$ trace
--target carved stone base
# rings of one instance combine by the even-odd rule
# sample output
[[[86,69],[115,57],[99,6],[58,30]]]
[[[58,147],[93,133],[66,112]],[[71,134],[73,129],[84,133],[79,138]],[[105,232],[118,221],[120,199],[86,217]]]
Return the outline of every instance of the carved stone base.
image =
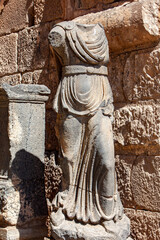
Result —
[[[131,238],[129,238],[130,232],[130,222],[128,218],[124,215],[123,218],[115,223],[113,222],[108,226],[106,230],[105,229],[102,225],[93,225],[89,224],[83,225],[81,223],[77,223],[74,221],[65,220],[63,223],[58,226],[51,226],[52,232],[52,237],[56,240],[75,240],[73,239],[80,240],[131,240]]]
[[[47,230],[46,226],[39,226],[32,228],[21,228],[17,229],[17,228],[13,226],[13,227],[0,228],[0,240],[44,240],[44,237],[47,236]]]

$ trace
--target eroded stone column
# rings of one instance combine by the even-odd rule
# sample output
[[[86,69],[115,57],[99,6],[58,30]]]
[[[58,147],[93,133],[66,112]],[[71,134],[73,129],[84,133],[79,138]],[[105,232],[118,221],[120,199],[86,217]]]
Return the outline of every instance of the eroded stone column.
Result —
[[[33,239],[42,239],[46,234],[45,222],[47,211],[45,196],[43,171],[44,167],[44,152],[45,130],[45,102],[47,101],[50,91],[45,85],[22,85],[12,86],[5,84],[0,90],[0,239],[4,240]]]

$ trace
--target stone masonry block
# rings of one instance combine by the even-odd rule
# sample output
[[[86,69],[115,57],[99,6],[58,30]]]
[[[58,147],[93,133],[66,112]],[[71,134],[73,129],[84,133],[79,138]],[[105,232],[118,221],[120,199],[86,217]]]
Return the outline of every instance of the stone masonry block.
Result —
[[[115,145],[117,154],[132,154],[141,154],[158,155],[160,151],[160,105],[152,102],[144,102],[140,104],[130,104],[126,105],[122,104],[117,104],[115,112],[114,131]]]
[[[31,6],[32,0],[19,0],[17,3],[17,0],[5,0],[3,4],[3,9],[1,10],[0,19],[0,35],[10,33],[13,31],[17,31],[24,28],[29,24],[30,18],[29,14],[29,10]]]
[[[53,104],[53,100],[55,96],[58,85],[58,79],[56,71],[49,69],[45,69],[41,70],[36,70],[33,72],[28,72],[23,74],[22,77],[22,83],[29,84],[43,84],[47,86],[51,91],[51,93],[49,97],[49,99],[46,104],[46,107],[52,109]]]
[[[23,74],[22,77],[22,83],[25,84],[36,84],[36,82],[34,82],[32,78],[33,74],[32,72],[27,72]]]
[[[26,29],[22,30],[24,31],[19,32],[18,41],[18,61],[19,71],[21,72],[28,71],[41,68],[46,67],[48,66],[49,50],[48,38],[47,37],[50,29],[49,28],[49,24],[46,24],[40,27],[34,27]]]
[[[45,85],[26,85],[22,84],[14,86],[4,84],[0,90],[0,153],[0,227],[3,227],[15,225],[19,227],[25,226],[26,228],[31,227],[44,223],[47,213],[47,209],[45,197],[44,180],[44,161],[45,141],[44,143],[45,135],[45,102],[47,101],[50,91]]]
[[[115,7],[101,12],[96,13],[92,13],[76,18],[75,21],[81,23],[93,24],[100,23],[104,26],[109,43],[110,52],[118,53],[128,51],[142,47],[142,45],[146,45],[150,44],[151,45],[156,41],[158,42],[160,38],[159,25],[159,12],[160,2],[157,0],[145,0],[138,2],[134,2]]]
[[[45,223],[42,223],[44,224],[36,228],[35,227],[25,228],[20,228],[20,229],[16,227],[12,227],[10,226],[6,228],[0,228],[0,239],[3,240],[18,240],[22,239],[27,240],[43,240],[45,239],[44,236],[47,236],[47,229],[45,225]]]
[[[131,236],[132,236],[134,240],[156,240],[160,239],[160,229],[159,225],[160,221],[160,213],[152,212],[148,211],[134,210],[130,209],[126,209],[126,215],[130,218],[131,222]]]
[[[157,47],[139,51],[135,51],[129,54],[130,53],[121,54],[117,56],[111,55],[110,58],[110,62],[108,67],[109,71],[109,75],[108,77],[112,88],[114,100],[115,103],[120,102],[129,102],[142,100],[159,99],[160,97],[160,80],[159,82],[160,76],[160,50],[159,45]]]
[[[39,85],[40,84],[43,84],[47,86],[51,91],[51,93],[48,100],[46,104],[46,107],[52,109],[53,105],[53,100],[55,96],[58,86],[58,79],[57,72],[53,70],[49,69],[51,70],[40,70],[34,71],[33,76],[33,81],[37,81]]]
[[[160,97],[160,48],[156,48],[158,49],[149,49],[144,51],[140,51],[131,53],[129,57],[127,59],[124,68],[124,75],[123,79],[124,93],[127,100],[132,101],[140,100],[155,99],[159,99]]]
[[[108,67],[108,72],[109,72],[108,76],[109,82],[110,82],[113,94],[113,98],[115,103],[120,102],[124,102],[126,101],[123,88],[123,84],[124,70],[124,65],[125,65],[128,54],[122,54],[118,56],[115,56],[117,57],[111,55],[110,57],[110,61]]]
[[[159,175],[160,165],[160,157],[158,156],[139,156],[134,163],[133,166],[131,177],[131,188],[133,193],[133,197],[136,205],[139,208],[148,210],[153,211],[160,212],[160,179]]]
[[[63,18],[64,10],[63,5],[64,7],[64,1],[60,0],[35,0],[34,3],[34,18],[35,24],[38,24],[42,22],[52,21],[58,19]]]
[[[0,37],[0,76],[1,76],[14,73],[15,72],[17,72],[17,38],[18,38],[17,34],[10,34],[10,35],[2,37]]]
[[[0,85],[4,84],[2,83],[7,83],[11,85],[14,85],[22,83],[21,82],[21,74],[13,74],[15,75],[3,76],[5,77],[0,77]]]
[[[133,196],[131,186],[131,175],[133,164],[136,158],[136,156],[134,156],[128,155],[130,156],[122,155],[116,155],[116,159],[115,157],[116,163],[116,169],[118,186],[118,190],[120,194],[120,197],[124,207],[133,208],[134,206]]]
[[[102,3],[108,4],[109,3],[114,2],[114,0],[89,0],[91,1],[85,0],[75,0],[74,3],[75,1],[75,6],[74,6],[76,10],[79,9],[89,9],[95,7],[96,7],[97,4]]]

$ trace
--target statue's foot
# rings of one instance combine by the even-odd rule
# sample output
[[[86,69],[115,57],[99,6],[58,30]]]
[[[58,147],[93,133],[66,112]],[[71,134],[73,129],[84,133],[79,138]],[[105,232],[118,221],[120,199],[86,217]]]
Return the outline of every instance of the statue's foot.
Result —
[[[102,223],[102,224],[104,228],[107,233],[112,235],[113,237],[110,239],[123,240],[127,240],[130,234],[130,222],[128,218],[124,215],[123,216],[123,217],[120,221],[119,219],[116,223],[114,220],[107,221],[107,220],[103,222]]]
[[[113,235],[117,240],[121,240],[120,236],[118,235],[115,222],[112,220],[108,221],[104,221],[102,224],[105,229],[106,232],[110,234],[114,234]]]
[[[106,231],[109,232],[113,232],[115,229],[115,224],[113,220],[108,221],[108,220],[104,221],[103,220],[102,224]]]
[[[62,224],[65,219],[65,217],[62,211],[62,208],[60,208],[56,211],[58,212],[52,212],[50,217],[51,221],[51,222],[54,226],[58,226],[58,225]]]

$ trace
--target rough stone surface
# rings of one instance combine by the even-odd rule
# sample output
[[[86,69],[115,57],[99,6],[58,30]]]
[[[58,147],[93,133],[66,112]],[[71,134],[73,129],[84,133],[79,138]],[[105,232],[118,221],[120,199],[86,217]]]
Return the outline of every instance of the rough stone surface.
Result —
[[[64,14],[64,1],[60,0],[35,0],[34,3],[34,23],[37,24],[41,23],[42,22],[52,21],[58,19],[63,18]]]
[[[101,12],[88,14],[84,16],[78,17],[75,21],[82,23],[92,24],[100,22],[104,26],[109,43],[110,51],[115,53],[127,51],[139,47],[141,48],[142,45],[150,44],[156,41],[160,38],[159,27],[159,6],[160,4],[158,0],[149,0],[145,1],[137,2],[123,4],[122,6],[118,6]]]
[[[124,69],[124,75],[123,79],[124,93],[127,100],[131,101],[151,99],[159,99],[160,97],[160,59],[160,48],[156,48],[158,49],[151,49],[143,51],[135,52],[131,53],[129,57],[127,58]]]
[[[0,228],[0,239],[5,240],[21,240],[19,239],[28,240],[42,240],[46,239],[43,237],[47,235],[47,230],[45,226],[43,225],[42,225],[38,227],[24,228],[20,228],[12,227]]]
[[[18,67],[20,72],[28,71],[37,69],[45,67],[47,68],[48,67],[49,49],[48,40],[46,36],[48,35],[49,29],[49,24],[46,24],[40,27],[35,27],[29,28],[19,32],[18,39]]]
[[[159,60],[160,50],[158,45],[156,48],[147,49],[142,51],[137,51],[129,53],[121,54],[117,56],[112,55],[110,58],[109,71],[109,78],[113,92],[114,102],[129,102],[133,101],[135,102],[140,100],[159,99],[160,95],[160,82],[159,80],[160,64]]]
[[[117,155],[116,155],[116,169],[118,186],[118,190],[120,194],[121,199],[124,207],[131,207],[133,208],[135,203],[133,199],[133,195],[131,185],[131,176],[133,164],[136,158],[136,156]]]
[[[154,155],[159,153],[160,149],[160,108],[159,104],[155,104],[152,102],[144,102],[140,104],[117,105],[117,109],[115,111],[114,131],[115,141],[116,150],[117,154],[123,154],[124,152],[130,154],[144,154]]]
[[[22,75],[22,83],[25,84],[37,84],[37,82],[35,81],[33,81],[33,76],[32,78],[33,74],[32,72],[27,72],[23,74]]]
[[[116,56],[110,56],[110,61],[108,69],[109,74],[108,75],[109,82],[110,82],[113,94],[113,98],[115,103],[118,102],[125,102],[126,100],[124,92],[124,72],[124,68],[128,54],[122,54],[115,57]]]
[[[25,227],[29,226],[33,228],[38,225],[45,225],[46,217],[46,204],[44,200],[44,180],[40,178],[42,178],[41,172],[39,178],[35,179],[19,179],[16,175],[12,176],[12,181],[4,181],[0,180],[0,229],[8,226],[12,226]],[[42,207],[39,203],[40,200],[43,205]],[[40,166],[36,165],[37,169]],[[1,229],[0,231],[0,237],[1,235]],[[42,170],[39,168],[40,172]],[[31,175],[33,173],[30,171]],[[27,163],[30,165],[32,164]]]
[[[56,71],[55,71],[51,69],[44,69],[40,70],[37,70],[33,72],[28,72],[23,74],[22,77],[22,83],[29,84],[43,84],[47,86],[51,91],[51,96],[50,94],[49,99],[46,104],[46,107],[51,109],[53,106],[53,101],[58,85],[58,80]]]
[[[62,170],[59,165],[56,165],[56,163],[55,154],[51,154],[48,158],[46,155],[45,160],[45,182],[46,198],[52,200],[56,193],[58,192],[62,178]]]
[[[145,211],[136,210],[130,209],[126,209],[126,211],[125,211],[128,217],[130,218],[131,222],[131,236],[132,236],[134,240],[156,240],[160,239],[160,229],[159,225],[160,219],[160,213]]]
[[[4,182],[0,181],[1,198],[0,205],[0,227],[4,227],[8,225],[16,225],[18,221],[20,208],[20,196],[19,192],[15,190],[11,182]],[[3,196],[2,194],[3,192]]]
[[[160,157],[158,156],[139,156],[134,163],[131,176],[131,187],[133,194],[133,196],[135,203],[138,207],[139,208],[148,210],[153,211],[160,212],[160,175],[159,177],[160,171]]]
[[[160,196],[159,185],[160,187],[159,172],[160,167],[159,165],[160,159],[159,161],[159,156],[137,156],[139,157],[134,156],[116,155],[116,168],[118,183],[118,188],[124,207],[133,208],[136,206],[137,208],[142,209],[159,212],[160,200]]]
[[[63,222],[60,226],[55,227],[52,230],[52,234],[55,240],[63,239],[74,240],[78,239],[87,240],[115,240],[121,239],[125,240],[126,239],[128,240],[128,234],[130,231],[130,223],[129,219],[124,216],[123,219],[113,224],[112,228],[107,232],[101,225],[91,225],[89,224],[83,225],[80,223],[76,223],[73,221],[66,221],[65,225]]]
[[[5,84],[0,92],[0,109],[5,109],[8,114],[5,119],[3,114],[3,130],[0,129],[2,133],[6,132],[6,134],[0,134],[1,139],[0,140],[2,144],[1,149],[5,151],[3,156],[7,157],[7,162],[4,157],[0,155],[0,187],[4,193],[2,197],[3,203],[0,207],[0,223],[2,227],[10,225],[24,226],[32,226],[37,225],[43,221],[44,222],[47,213],[47,209],[45,197],[44,180],[44,150],[45,128],[45,106],[44,102],[48,99],[49,90],[47,87],[40,85],[24,85],[10,86]]]
[[[0,5],[0,14],[1,14],[5,6],[7,0],[1,0]]]
[[[11,85],[14,85],[22,83],[21,82],[21,74],[13,74],[15,75],[3,76],[5,77],[0,77],[0,85],[2,86],[3,83],[7,83]]]
[[[17,34],[10,34],[10,35],[2,37],[0,37],[0,76],[7,75],[5,74],[10,74],[16,72],[17,72],[17,36],[18,38]]]
[[[103,3],[107,4],[115,1],[113,0],[89,0],[91,1],[85,0],[75,0],[75,9],[87,9],[91,8],[96,7],[97,4]]]
[[[22,29],[30,24],[31,24],[32,18],[30,11],[31,10],[32,2],[31,0],[19,0],[17,4],[17,0],[7,0],[2,2],[4,2],[4,5],[2,11],[1,9],[0,18],[0,35],[10,33],[13,31],[17,31],[21,29]]]

